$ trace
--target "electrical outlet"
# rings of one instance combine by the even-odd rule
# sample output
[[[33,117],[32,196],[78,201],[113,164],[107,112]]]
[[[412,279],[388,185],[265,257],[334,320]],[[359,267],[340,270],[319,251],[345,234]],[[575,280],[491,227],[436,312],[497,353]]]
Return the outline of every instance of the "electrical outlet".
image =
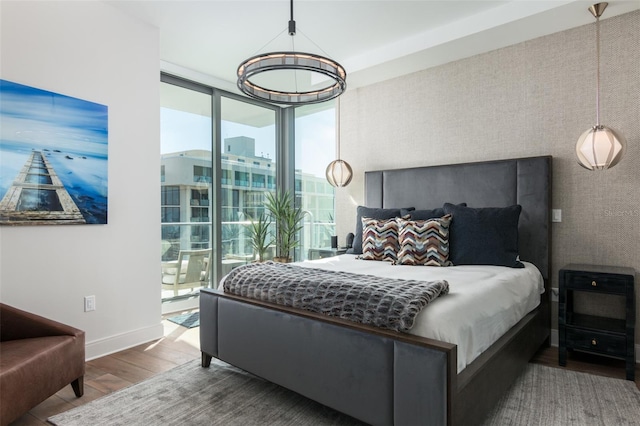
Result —
[[[95,295],[90,295],[92,296],[88,296],[84,297],[84,310],[85,312],[94,311],[96,310],[96,300]]]
[[[557,288],[551,288],[551,301],[554,302],[558,302],[559,294],[559,289]]]

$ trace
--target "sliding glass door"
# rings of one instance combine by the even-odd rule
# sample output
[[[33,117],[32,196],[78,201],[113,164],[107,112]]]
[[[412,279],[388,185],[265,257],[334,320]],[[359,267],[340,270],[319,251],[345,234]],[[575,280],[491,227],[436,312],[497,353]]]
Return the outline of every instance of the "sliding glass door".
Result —
[[[227,97],[221,96],[221,188],[220,193],[221,215],[221,248],[222,260],[221,271],[223,276],[234,268],[256,259],[256,254],[251,242],[251,223],[265,215],[265,193],[276,191],[276,111],[271,109]],[[266,253],[273,253],[272,249]]]
[[[195,293],[201,286],[209,286],[211,281],[212,231],[212,206],[214,202],[212,175],[212,95],[162,82],[161,87],[161,168],[160,172],[161,190],[161,248],[162,296],[163,300]]]
[[[335,235],[335,190],[326,180],[325,173],[327,165],[335,159],[335,113],[334,102],[330,101],[321,104],[317,104],[296,108],[295,113],[295,187],[296,201],[302,208],[305,214],[300,240],[299,260],[315,258],[316,249],[328,249],[331,245],[331,236]]]

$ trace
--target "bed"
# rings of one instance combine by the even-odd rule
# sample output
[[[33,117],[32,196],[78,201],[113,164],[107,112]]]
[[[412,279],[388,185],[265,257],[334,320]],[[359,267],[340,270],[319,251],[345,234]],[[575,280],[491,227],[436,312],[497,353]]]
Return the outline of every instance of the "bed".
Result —
[[[517,204],[523,207],[518,224],[519,258],[538,271],[543,281],[539,303],[489,347],[467,361],[459,363],[458,345],[441,340],[381,329],[323,315],[246,298],[213,289],[202,289],[200,298],[202,366],[207,367],[215,357],[368,423],[385,425],[448,424],[477,424],[482,420],[540,347],[549,343],[550,327],[550,223],[551,157],[535,157],[497,161],[365,172],[365,205],[380,208],[412,206],[418,209],[435,208],[447,203],[465,203],[474,207],[504,207]]]

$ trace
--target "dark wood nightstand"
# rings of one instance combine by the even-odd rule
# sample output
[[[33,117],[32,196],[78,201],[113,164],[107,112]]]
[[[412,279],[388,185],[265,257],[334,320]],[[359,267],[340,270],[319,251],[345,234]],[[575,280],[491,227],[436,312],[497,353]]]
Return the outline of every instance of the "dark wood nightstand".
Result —
[[[559,364],[565,367],[567,350],[578,350],[622,359],[626,361],[626,378],[634,381],[635,363],[635,348],[634,344],[635,330],[635,309],[634,286],[635,269],[630,268],[574,264],[570,264],[561,269],[559,273],[559,302],[558,306],[559,348]],[[600,316],[582,314],[574,312],[574,291],[616,295],[624,298],[625,306],[625,319],[618,319]]]
[[[341,254],[345,254],[347,250],[346,248],[310,248],[308,251],[308,260],[314,260],[319,259],[336,256]]]

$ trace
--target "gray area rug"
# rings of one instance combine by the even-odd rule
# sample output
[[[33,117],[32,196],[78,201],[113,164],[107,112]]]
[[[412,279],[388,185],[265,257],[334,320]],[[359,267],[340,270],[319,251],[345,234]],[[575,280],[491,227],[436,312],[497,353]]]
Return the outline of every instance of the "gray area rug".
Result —
[[[552,368],[536,364],[529,364],[525,373],[521,375],[485,421],[485,425],[604,425],[609,426],[640,425],[640,392],[634,382],[582,373],[558,368]]]
[[[246,426],[263,425],[362,425],[358,421],[214,359],[210,369],[201,368],[198,361],[193,361],[156,376],[148,380],[105,396],[87,404],[50,418],[49,422],[59,426],[88,425],[238,425]],[[531,364],[485,422],[486,425],[640,425],[640,392],[633,382]]]

